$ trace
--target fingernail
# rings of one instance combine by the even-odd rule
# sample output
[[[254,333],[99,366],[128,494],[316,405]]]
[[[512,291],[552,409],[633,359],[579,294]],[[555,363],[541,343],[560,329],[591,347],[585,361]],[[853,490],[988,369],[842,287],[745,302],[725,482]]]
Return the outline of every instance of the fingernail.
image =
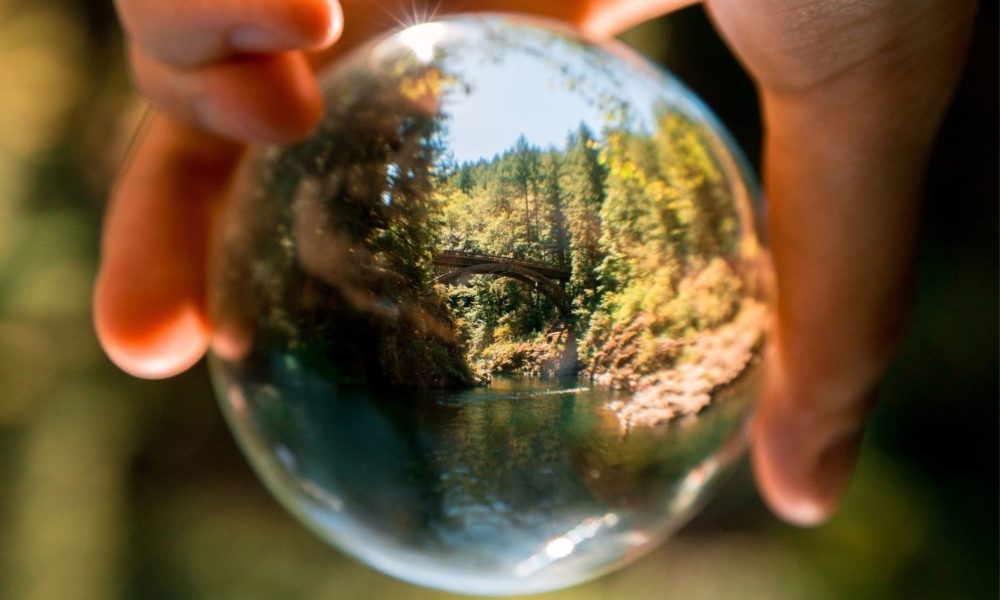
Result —
[[[293,39],[286,35],[259,25],[245,25],[236,28],[230,33],[229,40],[231,45],[235,50],[243,52],[272,52],[294,48],[299,44],[300,40]]]
[[[335,0],[328,0],[329,12],[321,16],[318,12],[308,26],[300,24],[296,31],[279,31],[262,24],[248,24],[236,27],[230,32],[229,42],[233,49],[240,52],[263,53],[295,49],[319,49],[329,45],[339,38],[343,29],[343,15],[341,5]],[[320,29],[325,21],[326,29]],[[322,38],[317,39],[317,34],[322,34]]]

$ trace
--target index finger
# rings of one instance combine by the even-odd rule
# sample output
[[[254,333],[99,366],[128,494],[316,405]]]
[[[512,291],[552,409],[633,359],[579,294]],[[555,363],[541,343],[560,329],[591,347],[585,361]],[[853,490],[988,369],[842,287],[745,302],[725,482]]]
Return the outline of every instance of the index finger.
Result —
[[[192,67],[223,59],[239,53],[266,53],[297,49],[312,50],[323,48],[336,40],[342,29],[343,19],[339,1],[331,0],[179,0],[156,2],[146,0],[116,0],[115,4],[124,27],[131,41],[150,57],[174,67]]]

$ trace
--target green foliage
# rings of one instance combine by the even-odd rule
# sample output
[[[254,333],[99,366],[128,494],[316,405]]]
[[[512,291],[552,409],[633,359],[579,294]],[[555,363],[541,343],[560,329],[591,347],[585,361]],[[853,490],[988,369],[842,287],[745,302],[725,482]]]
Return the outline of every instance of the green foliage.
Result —
[[[692,332],[720,325],[734,316],[742,290],[739,277],[720,256],[734,256],[738,239],[736,214],[723,172],[696,122],[664,108],[658,112],[653,134],[636,131],[630,124],[610,125],[598,136],[582,124],[568,136],[565,148],[544,150],[531,146],[522,135],[510,149],[492,158],[458,166],[436,195],[443,208],[442,248],[540,261],[569,268],[571,275],[565,286],[572,313],[561,316],[546,296],[518,281],[481,276],[449,290],[451,307],[471,365],[479,375],[503,371],[532,371],[524,365],[541,335],[563,322],[579,337],[579,360],[584,369],[594,374],[629,367],[645,373],[677,359],[669,341],[687,338]],[[609,119],[609,123],[626,123],[621,119]]]
[[[435,269],[433,260],[444,218],[438,191],[442,186],[444,116],[426,106],[447,87],[449,78],[433,67],[412,64],[400,82],[374,77],[364,70],[348,70],[341,80],[329,83],[327,101],[329,113],[316,137],[261,161],[257,188],[240,209],[243,215],[251,215],[241,243],[230,244],[224,272],[226,296],[217,298],[222,313],[245,329],[318,363],[320,372],[334,371],[342,379],[365,381],[375,385],[433,388],[465,386],[472,380],[446,299],[433,284]],[[310,332],[308,339],[299,339],[299,331]]]
[[[586,126],[581,124],[577,130],[568,137],[565,163],[560,175],[565,221],[569,238],[572,272],[569,288],[573,301],[574,313],[579,317],[588,317],[598,302],[596,271],[602,260],[600,243],[601,233],[600,209],[605,199],[605,180],[608,174],[599,159],[600,145]]]
[[[718,326],[736,314],[741,289],[737,275],[720,256],[733,256],[737,246],[736,216],[726,179],[697,123],[665,108],[658,113],[652,133],[643,131],[623,115],[612,115],[599,134],[582,124],[568,135],[563,148],[538,148],[521,135],[509,149],[489,159],[456,165],[446,153],[447,119],[435,106],[456,81],[433,66],[409,65],[407,73],[394,83],[349,71],[341,85],[332,85],[327,101],[332,112],[318,137],[278,155],[261,175],[259,193],[245,210],[257,215],[246,245],[233,247],[249,255],[229,261],[246,272],[231,272],[227,313],[254,321],[242,327],[292,346],[308,343],[302,354],[341,368],[343,378],[427,388],[459,386],[502,372],[529,374],[580,368],[596,376],[628,370],[646,373],[675,360],[674,343],[701,329]],[[436,286],[435,254],[447,249],[542,263],[568,272],[567,281],[536,280],[513,271],[468,277],[456,285]],[[303,342],[295,334],[304,327],[321,334]]]

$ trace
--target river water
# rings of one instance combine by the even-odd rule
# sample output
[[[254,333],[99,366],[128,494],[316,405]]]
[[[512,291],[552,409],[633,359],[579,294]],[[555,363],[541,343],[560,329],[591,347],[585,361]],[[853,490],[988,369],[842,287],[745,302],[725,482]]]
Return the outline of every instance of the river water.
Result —
[[[542,587],[583,566],[597,573],[643,551],[683,521],[738,453],[738,434],[758,377],[750,372],[720,394],[699,415],[655,427],[625,429],[606,404],[623,394],[577,379],[495,379],[491,385],[462,391],[411,394],[334,383],[298,364],[292,355],[273,356],[266,373],[248,373],[233,365],[215,365],[223,405],[252,463],[282,502],[324,538],[384,570],[419,583],[461,590],[489,580],[491,592],[504,593]],[[510,589],[496,582],[510,580]]]

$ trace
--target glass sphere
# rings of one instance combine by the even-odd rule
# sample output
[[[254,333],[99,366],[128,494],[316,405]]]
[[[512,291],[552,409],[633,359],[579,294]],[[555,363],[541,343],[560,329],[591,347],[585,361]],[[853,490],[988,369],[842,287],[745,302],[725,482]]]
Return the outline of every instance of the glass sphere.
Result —
[[[321,79],[326,113],[312,137],[294,146],[256,148],[243,164],[215,235],[208,294],[215,333],[210,363],[223,409],[249,461],[283,504],[321,537],[377,569],[417,584],[465,593],[516,594],[557,588],[595,577],[648,551],[689,517],[742,451],[742,426],[757,396],[768,313],[763,286],[768,260],[753,219],[757,189],[730,137],[689,90],[621,45],[591,42],[550,23],[487,14],[421,24],[382,38],[341,58]]]

